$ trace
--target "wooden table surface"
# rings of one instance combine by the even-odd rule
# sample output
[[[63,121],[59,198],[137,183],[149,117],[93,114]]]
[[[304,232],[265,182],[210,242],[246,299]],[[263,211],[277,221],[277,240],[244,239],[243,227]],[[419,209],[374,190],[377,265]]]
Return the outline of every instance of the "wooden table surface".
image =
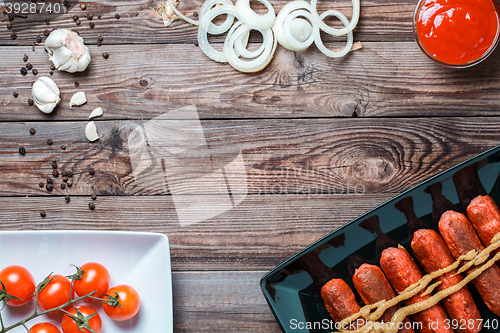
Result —
[[[361,0],[361,18],[354,32],[354,41],[361,41],[363,48],[341,59],[328,59],[313,46],[305,52],[291,52],[279,47],[269,67],[257,74],[244,74],[208,59],[196,45],[197,28],[179,20],[167,29],[155,12],[160,2],[151,0],[87,1],[85,12],[77,6],[48,25],[37,25],[17,30],[23,23],[19,17],[14,20],[15,41],[5,21],[0,23],[0,230],[100,229],[165,233],[169,237],[171,249],[175,332],[280,332],[278,326],[260,290],[259,281],[262,275],[301,249],[368,210],[436,174],[500,143],[500,49],[474,68],[456,70],[439,67],[426,58],[413,39],[411,22],[416,0]],[[236,146],[242,153],[248,194],[240,204],[216,217],[188,225],[181,225],[164,176],[152,180],[156,187],[147,191],[136,183],[127,145],[131,127],[184,106],[195,106],[209,148]],[[49,75],[51,63],[43,49],[44,29],[69,28],[77,30],[90,48],[92,62],[86,72],[75,74],[55,71],[52,77],[60,88],[63,101],[50,116],[29,105],[31,82],[43,75]],[[51,160],[56,159],[59,171],[72,171],[73,187],[61,189],[61,175],[55,179],[52,193],[38,186],[52,174]],[[90,111],[101,105],[105,115],[96,121],[101,139],[90,144],[83,135]],[[70,110],[68,100],[77,91],[86,91],[88,103]],[[178,9],[190,15],[202,5],[201,0],[182,0]],[[24,53],[39,74],[20,75]],[[350,1],[341,0],[334,5],[350,17]],[[277,12],[287,0],[271,1]],[[95,27],[91,29],[85,13],[92,13]],[[320,3],[321,10],[334,7],[333,3]],[[79,15],[82,23],[77,27],[71,16]],[[17,153],[20,146],[27,148],[26,156]],[[96,45],[99,34],[104,39],[101,47]],[[195,191],[185,185],[184,195]],[[89,202],[95,202],[95,211],[88,208]],[[88,173],[89,167],[95,169],[95,176]],[[30,128],[36,128],[36,135],[29,134]],[[33,43],[42,35],[42,43]]]

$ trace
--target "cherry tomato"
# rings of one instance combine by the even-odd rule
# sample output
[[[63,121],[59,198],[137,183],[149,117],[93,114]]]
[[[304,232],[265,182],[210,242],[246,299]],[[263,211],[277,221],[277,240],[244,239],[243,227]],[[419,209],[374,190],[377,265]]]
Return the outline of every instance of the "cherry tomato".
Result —
[[[46,322],[42,322],[35,325],[30,328],[28,333],[61,333],[59,329],[54,325],[50,323]]]
[[[93,308],[86,306],[77,306],[78,311],[85,317],[90,316],[95,313],[93,317],[88,320],[88,323],[92,329],[95,333],[99,333],[101,331],[102,321],[98,313]],[[66,314],[63,317],[61,324],[63,333],[90,333],[92,332],[85,328],[79,330],[77,322]],[[79,317],[75,308],[76,307],[72,307],[68,312],[78,317]]]
[[[73,288],[78,296],[83,296],[91,292],[96,291],[92,296],[102,298],[103,294],[108,290],[109,286],[110,279],[110,275],[107,269],[102,265],[98,263],[94,262],[90,262],[85,264],[80,267],[83,272],[83,274],[80,279],[73,281]]]
[[[62,305],[70,300],[70,292],[71,284],[69,280],[65,277],[61,275],[51,275],[48,280],[52,279],[38,294],[38,306],[43,310],[48,310]],[[72,291],[71,299],[75,295]]]
[[[36,287],[34,278],[29,271],[25,268],[21,266],[17,265],[14,265],[3,268],[0,272],[0,280],[5,287],[7,293],[20,299],[21,300],[11,299],[6,301],[7,305],[14,306],[21,306],[28,303],[31,299]],[[4,289],[0,285],[0,290]]]
[[[102,298],[111,300],[118,294],[118,300],[121,306],[113,306],[103,302],[102,308],[108,316],[114,320],[119,321],[127,320],[135,316],[139,310],[140,306],[140,299],[139,295],[135,289],[130,286],[126,285],[119,285],[109,289],[105,294],[107,294]]]

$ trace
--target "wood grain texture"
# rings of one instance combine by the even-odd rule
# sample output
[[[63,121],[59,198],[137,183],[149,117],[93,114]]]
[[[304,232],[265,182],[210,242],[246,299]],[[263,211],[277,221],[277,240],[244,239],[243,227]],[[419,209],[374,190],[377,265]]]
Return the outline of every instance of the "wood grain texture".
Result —
[[[38,35],[43,37],[43,30],[57,28],[69,28],[78,31],[87,42],[95,45],[99,34],[104,36],[104,45],[115,44],[193,44],[197,39],[197,28],[183,21],[176,21],[169,28],[165,28],[162,19],[154,12],[162,1],[118,1],[85,1],[88,8],[84,11],[76,7],[47,25],[41,16],[37,23],[17,18],[12,22],[13,30],[5,29],[7,22],[0,22],[0,45],[32,45]],[[396,0],[384,3],[374,1],[362,2],[360,22],[355,31],[355,38],[364,42],[373,41],[413,41],[412,26],[412,17],[415,6],[414,1]],[[320,13],[329,9],[341,10],[349,19],[352,13],[352,6],[350,1],[343,0],[332,2],[318,1],[318,9]],[[204,1],[196,0],[182,0],[178,9],[195,20],[192,13],[199,10]],[[278,0],[272,1],[276,14],[287,1]],[[83,16],[91,12],[94,17],[92,21],[95,25],[92,30],[89,25],[89,21]],[[77,26],[72,18],[75,15],[79,16],[82,23]],[[10,36],[12,31],[17,32],[17,39],[12,40]],[[213,40],[221,42],[223,37],[218,37]],[[117,20],[114,15],[120,13],[121,18]],[[5,17],[1,14],[2,7],[0,5],[0,18]],[[101,19],[96,18],[101,13]]]
[[[128,135],[140,122],[99,120],[97,124],[101,138],[97,143],[89,143],[84,136],[85,122],[43,123],[0,123],[0,154],[2,161],[0,165],[0,194],[5,196],[18,195],[90,195],[93,191],[99,195],[154,195],[171,193],[170,187],[175,186],[177,193],[196,194],[202,184],[218,184],[213,171],[225,166],[240,152],[243,160],[241,170],[235,172],[235,182],[247,188],[249,194],[324,193],[336,194],[361,193],[399,193],[444,170],[497,145],[500,126],[500,117],[484,118],[444,118],[408,119],[350,119],[240,120],[205,120],[200,123],[208,146],[191,155],[183,153],[174,157],[166,150],[176,148],[168,136],[151,137],[149,141],[159,149],[140,157],[147,162],[158,162],[160,158],[176,162],[167,168],[171,175],[166,178],[164,171],[145,173],[140,176],[141,184],[136,183],[128,149]],[[72,171],[73,188],[60,189],[61,176],[54,179],[55,189],[50,193],[37,185],[52,175],[52,159],[57,160],[59,171]],[[213,151],[210,161],[201,157],[208,147]],[[194,184],[189,180],[205,176],[206,183]],[[24,146],[28,153],[23,156],[18,153],[19,146]],[[36,136],[28,134],[31,127],[37,128]],[[87,172],[92,166],[97,173],[92,176]],[[53,139],[54,145],[46,145],[47,138]],[[66,150],[60,149],[63,144],[67,146]],[[217,151],[224,152],[216,156]]]
[[[239,73],[229,66],[211,61],[195,45],[140,45],[89,47],[93,58],[88,70],[79,74],[56,72],[52,77],[60,87],[62,102],[51,115],[47,116],[34,107],[28,107],[27,101],[31,96],[31,82],[38,78],[32,74],[21,76],[20,68],[25,65],[22,59],[24,54],[29,54],[29,61],[39,72],[38,76],[49,75],[50,61],[41,47],[32,52],[30,47],[2,47],[0,75],[9,79],[0,81],[0,105],[3,109],[0,120],[9,121],[55,121],[84,120],[96,106],[103,106],[106,119],[149,119],[181,106],[195,105],[202,119],[345,117],[371,117],[478,116],[499,115],[500,59],[498,51],[485,61],[472,69],[454,70],[439,67],[426,58],[414,42],[390,43],[364,43],[363,49],[354,52],[343,59],[329,59],[314,48],[303,53],[295,53],[278,48],[275,58],[264,71],[254,74]],[[68,104],[71,97],[76,91],[85,91],[88,97],[88,105],[71,110]],[[109,59],[103,59],[102,52],[109,52]],[[141,86],[140,80],[145,80],[148,86]],[[18,99],[12,96],[15,91],[19,93]],[[81,85],[77,88],[73,85],[76,80]],[[136,59],[149,59],[145,63]]]
[[[310,244],[370,209],[391,198],[393,194],[370,195],[255,195],[247,196],[244,201],[234,208],[209,220],[184,226],[180,224],[170,196],[128,197],[99,197],[94,201],[88,196],[71,196],[71,201],[67,204],[63,197],[0,197],[0,229],[5,230],[120,230],[165,233],[169,238],[173,271],[238,270],[269,270]],[[88,207],[88,202],[94,202],[96,207],[92,212]],[[47,212],[45,219],[40,216],[40,210]]]
[[[174,311],[174,332],[270,332],[281,332],[260,290],[259,284],[260,278],[267,272],[263,271],[248,272],[228,271],[224,272],[173,272]]]

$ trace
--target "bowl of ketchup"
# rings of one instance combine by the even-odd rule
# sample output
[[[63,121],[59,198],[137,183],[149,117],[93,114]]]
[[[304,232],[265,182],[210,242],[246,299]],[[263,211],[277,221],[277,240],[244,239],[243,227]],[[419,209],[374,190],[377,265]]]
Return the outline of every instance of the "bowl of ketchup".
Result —
[[[413,30],[415,38],[419,46],[426,55],[435,62],[446,67],[459,68],[464,68],[472,66],[487,58],[493,52],[499,41],[500,29],[499,8],[495,0],[420,0],[415,11],[413,21]]]

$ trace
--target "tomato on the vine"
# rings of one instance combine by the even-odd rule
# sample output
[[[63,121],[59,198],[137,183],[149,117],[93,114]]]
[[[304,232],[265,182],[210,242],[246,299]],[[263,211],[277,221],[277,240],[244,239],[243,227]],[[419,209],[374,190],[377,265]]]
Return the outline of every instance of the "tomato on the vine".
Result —
[[[108,316],[116,321],[120,321],[127,320],[135,316],[139,310],[140,306],[140,299],[139,295],[135,289],[130,286],[126,285],[119,285],[109,289],[105,294],[103,298],[108,301],[104,301],[102,305],[103,309]],[[118,305],[115,301],[119,302],[119,305]],[[108,304],[110,303],[115,303],[117,304]]]
[[[97,291],[91,296],[101,298],[103,294],[108,290],[110,281],[110,275],[107,269],[102,265],[98,263],[94,262],[89,262],[77,268],[78,272],[73,276],[78,277],[73,280],[73,288],[78,296],[83,296],[88,294],[94,291]]]
[[[30,328],[28,333],[61,333],[59,329],[54,325],[50,323],[46,322],[42,322],[35,325]]]
[[[71,282],[67,278],[62,275],[55,274],[48,277],[49,282],[38,294],[37,301],[39,307],[43,310],[47,310],[55,308],[60,306],[64,304],[70,300]],[[71,292],[71,299],[73,298],[74,294],[75,293]]]
[[[0,280],[4,286],[7,293],[12,296],[19,298],[20,299],[9,299],[6,301],[7,305],[14,306],[21,306],[28,303],[31,299],[36,287],[34,278],[26,268],[18,265],[13,265],[4,268],[0,272]],[[3,290],[3,288],[0,283],[0,290]]]
[[[67,314],[64,315],[61,322],[63,333],[91,333],[82,323],[86,322],[95,333],[99,333],[101,331],[102,321],[98,313],[93,308],[86,306],[78,306],[76,307],[72,307],[68,312],[78,318],[76,320]],[[79,324],[82,328],[80,331]],[[93,316],[90,318],[88,317]]]

